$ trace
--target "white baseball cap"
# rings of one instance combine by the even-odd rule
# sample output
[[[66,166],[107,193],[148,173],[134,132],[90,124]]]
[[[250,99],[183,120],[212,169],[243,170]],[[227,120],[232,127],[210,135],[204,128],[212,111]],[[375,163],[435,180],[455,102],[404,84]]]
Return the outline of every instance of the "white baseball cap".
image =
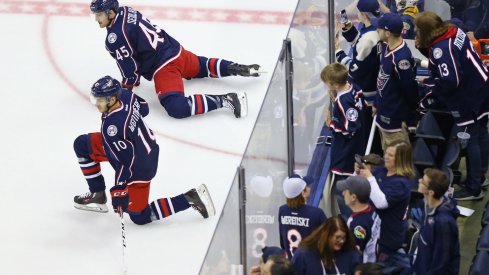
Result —
[[[301,194],[306,187],[308,185],[312,183],[312,178],[307,176],[303,177],[297,174],[294,174],[284,180],[283,185],[284,193],[287,198],[294,198]]]

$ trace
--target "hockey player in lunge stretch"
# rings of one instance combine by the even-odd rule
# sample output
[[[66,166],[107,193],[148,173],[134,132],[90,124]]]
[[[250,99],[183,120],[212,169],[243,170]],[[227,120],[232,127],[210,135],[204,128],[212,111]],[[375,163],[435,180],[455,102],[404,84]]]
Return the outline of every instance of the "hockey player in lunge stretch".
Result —
[[[180,43],[163,30],[154,25],[138,11],[130,7],[124,6],[119,7],[118,0],[93,0],[90,5],[91,11],[95,14],[95,18],[101,28],[107,28],[106,48],[117,63],[122,75],[122,87],[129,89],[139,85],[141,76],[150,81],[154,79],[155,89],[161,104],[166,110],[169,116],[176,118],[184,118],[205,113],[224,107],[232,110],[237,118],[247,116],[247,101],[245,93],[230,93],[222,95],[196,94],[185,97],[182,77],[187,79],[209,77],[216,78],[234,75],[258,77],[260,73],[260,66],[256,64],[250,65],[242,65],[223,59],[198,56],[183,48]]]
[[[148,204],[148,199],[151,181],[156,174],[158,163],[159,147],[151,130],[143,121],[143,117],[149,113],[149,109],[145,100],[126,89],[121,88],[121,84],[116,79],[106,76],[97,81],[91,88],[91,100],[102,114],[101,132],[81,135],[74,140],[74,148],[81,169],[89,185],[89,192],[74,197],[75,208],[85,210],[100,212],[107,212],[104,176],[101,173],[100,161],[108,161],[115,170],[115,186],[110,189],[113,207],[115,212],[123,211],[128,213],[133,222],[140,225],[146,224],[192,207],[198,211],[204,218],[215,215],[215,211],[211,198],[205,185],[201,185],[196,189],[192,189],[185,193],[171,198],[160,198]]]

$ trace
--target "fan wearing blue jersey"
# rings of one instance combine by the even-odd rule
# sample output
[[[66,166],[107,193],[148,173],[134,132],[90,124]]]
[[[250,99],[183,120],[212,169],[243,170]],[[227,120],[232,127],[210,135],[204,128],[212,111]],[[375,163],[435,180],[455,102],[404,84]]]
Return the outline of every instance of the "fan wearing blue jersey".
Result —
[[[365,141],[363,128],[365,103],[362,95],[362,91],[348,82],[348,72],[345,66],[339,63],[333,63],[325,67],[321,73],[321,79],[328,88],[329,92],[335,97],[329,126],[333,134],[331,149],[331,164],[330,169],[334,176],[332,180],[338,204],[342,215],[347,219],[351,212],[345,204],[340,192],[336,188],[336,182],[354,174],[354,158],[355,154],[363,154],[365,150]]]
[[[287,252],[289,260],[293,258],[294,253],[302,239],[306,237],[326,220],[326,217],[323,211],[319,208],[306,205],[306,201],[310,191],[310,187],[308,185],[312,183],[313,179],[307,176],[303,177],[297,174],[294,174],[284,180],[283,185],[284,193],[287,199],[287,203],[279,207],[278,219],[280,240],[280,246]]]
[[[340,217],[331,217],[301,242],[299,248],[292,259],[295,271],[295,275],[309,275],[338,274],[353,275],[356,266],[361,263],[361,256],[355,247],[355,242],[344,220]]]
[[[109,76],[104,76],[94,83],[91,90],[91,100],[102,115],[101,132],[81,135],[74,140],[74,148],[81,169],[89,186],[89,192],[74,197],[75,208],[88,211],[107,212],[104,176],[101,172],[100,162],[108,161],[115,170],[115,186],[110,189],[114,211],[120,213],[127,212],[134,223],[141,225],[163,218],[192,207],[196,210],[205,218],[214,215],[214,207],[206,186],[202,185],[183,194],[173,197],[158,199],[148,204],[150,183],[156,173],[158,165],[159,147],[151,129],[144,123],[143,118],[150,112],[145,100],[126,89],[121,88],[121,83]]]
[[[417,17],[416,22],[417,34],[415,44],[429,59],[429,65],[430,77],[423,80],[423,84],[427,89],[421,101],[421,107],[430,109],[430,103],[434,102],[443,106],[445,110],[450,112],[454,119],[456,126],[453,133],[464,132],[471,134],[466,150],[467,154],[467,186],[453,194],[457,200],[476,200],[484,198],[481,185],[484,180],[484,175],[488,168],[489,152],[489,136],[487,128],[487,120],[489,113],[489,72],[482,62],[467,35],[461,29],[444,22],[437,14],[430,12],[424,12]]]
[[[247,113],[247,101],[245,93],[230,93],[222,95],[196,94],[185,97],[182,77],[187,79],[209,77],[215,78],[235,75],[256,77],[260,75],[258,64],[244,65],[218,58],[209,58],[202,56],[198,56],[184,49],[179,42],[157,26],[153,24],[137,10],[126,6],[119,6],[118,0],[92,0],[90,7],[100,28],[106,28],[107,32],[105,43],[106,49],[116,61],[121,73],[123,87],[130,89],[139,85],[141,76],[150,81],[154,79],[155,89],[160,103],[166,110],[169,116],[176,118],[184,118],[209,112],[223,107],[231,110],[237,118],[245,117]]]
[[[380,132],[383,150],[385,151],[387,144],[397,140],[403,140],[409,144],[409,138],[407,126],[415,126],[416,109],[419,101],[418,96],[418,85],[415,78],[416,74],[415,62],[408,46],[401,36],[403,28],[403,23],[401,18],[398,14],[388,13],[383,15],[379,21],[378,28],[379,37],[383,42],[381,47],[380,68],[377,79],[377,94],[373,108],[373,113],[376,114],[376,124]]]
[[[343,181],[339,181],[337,185],[338,189],[342,192],[346,203],[351,209],[352,213],[348,219],[347,222],[348,227],[353,234],[357,247],[363,254],[363,262],[376,262],[376,247],[380,232],[381,221],[374,208],[369,203],[370,192],[371,192],[370,184],[366,178],[359,176],[352,176]]]
[[[425,207],[426,216],[420,230],[420,235],[414,268],[416,274],[432,274],[455,275],[459,274],[461,254],[460,253],[459,234],[456,219],[460,213],[454,200],[444,195],[449,187],[449,179],[443,172],[437,169],[428,168],[424,170],[424,176],[419,180],[418,191],[424,195]]]
[[[403,248],[403,244],[406,237],[407,227],[407,214],[409,209],[410,191],[415,172],[412,160],[412,155],[411,146],[404,141],[395,141],[387,146],[384,156],[384,166],[379,167],[371,172],[366,165],[362,168],[357,164],[355,164],[355,171],[361,176],[365,177],[370,184],[371,189],[370,198],[381,220],[380,236],[379,237],[377,251],[377,261],[382,262],[388,266],[394,266],[403,270],[400,274],[412,274],[410,261]]]
[[[359,24],[358,29],[350,22],[342,25],[342,35],[351,44],[352,52],[352,57],[348,56],[339,46],[339,40],[337,39],[335,54],[337,61],[348,67],[349,76],[352,82],[359,87],[363,92],[364,97],[369,106],[372,105],[376,95],[376,74],[372,73],[378,71],[380,66],[378,54],[378,50],[379,36],[376,30],[378,18],[380,16],[378,0],[358,0],[357,7],[359,11],[358,18],[362,24]],[[366,129],[370,129],[372,119],[370,119]]]

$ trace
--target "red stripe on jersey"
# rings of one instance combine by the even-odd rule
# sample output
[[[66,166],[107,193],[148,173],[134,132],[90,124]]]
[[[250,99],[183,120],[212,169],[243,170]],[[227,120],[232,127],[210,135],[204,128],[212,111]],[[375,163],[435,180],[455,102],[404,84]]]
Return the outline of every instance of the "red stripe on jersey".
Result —
[[[195,113],[200,114],[204,113],[203,112],[203,103],[202,101],[203,99],[201,95],[195,95],[196,104],[197,108],[197,112]]]
[[[170,216],[171,214],[168,208],[166,199],[161,199],[160,202],[161,208],[163,211],[164,218],[165,217]]]
[[[210,62],[209,67],[210,76],[214,78],[218,77],[217,76],[216,65],[215,67],[217,60],[218,59],[212,58],[208,61]]]
[[[84,175],[92,174],[98,172],[102,171],[101,170],[100,165],[96,165],[96,166],[89,168],[82,168],[82,171]]]

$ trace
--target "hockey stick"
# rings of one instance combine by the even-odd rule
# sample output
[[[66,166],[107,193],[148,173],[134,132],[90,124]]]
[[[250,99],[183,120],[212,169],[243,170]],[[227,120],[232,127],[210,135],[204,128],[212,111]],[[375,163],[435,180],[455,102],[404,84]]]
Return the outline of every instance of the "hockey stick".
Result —
[[[125,252],[126,247],[125,228],[124,219],[123,214],[124,214],[121,207],[118,207],[118,210],[120,218],[121,223],[122,249],[122,257],[123,269],[123,273],[124,275],[128,275],[127,264],[126,265]]]

